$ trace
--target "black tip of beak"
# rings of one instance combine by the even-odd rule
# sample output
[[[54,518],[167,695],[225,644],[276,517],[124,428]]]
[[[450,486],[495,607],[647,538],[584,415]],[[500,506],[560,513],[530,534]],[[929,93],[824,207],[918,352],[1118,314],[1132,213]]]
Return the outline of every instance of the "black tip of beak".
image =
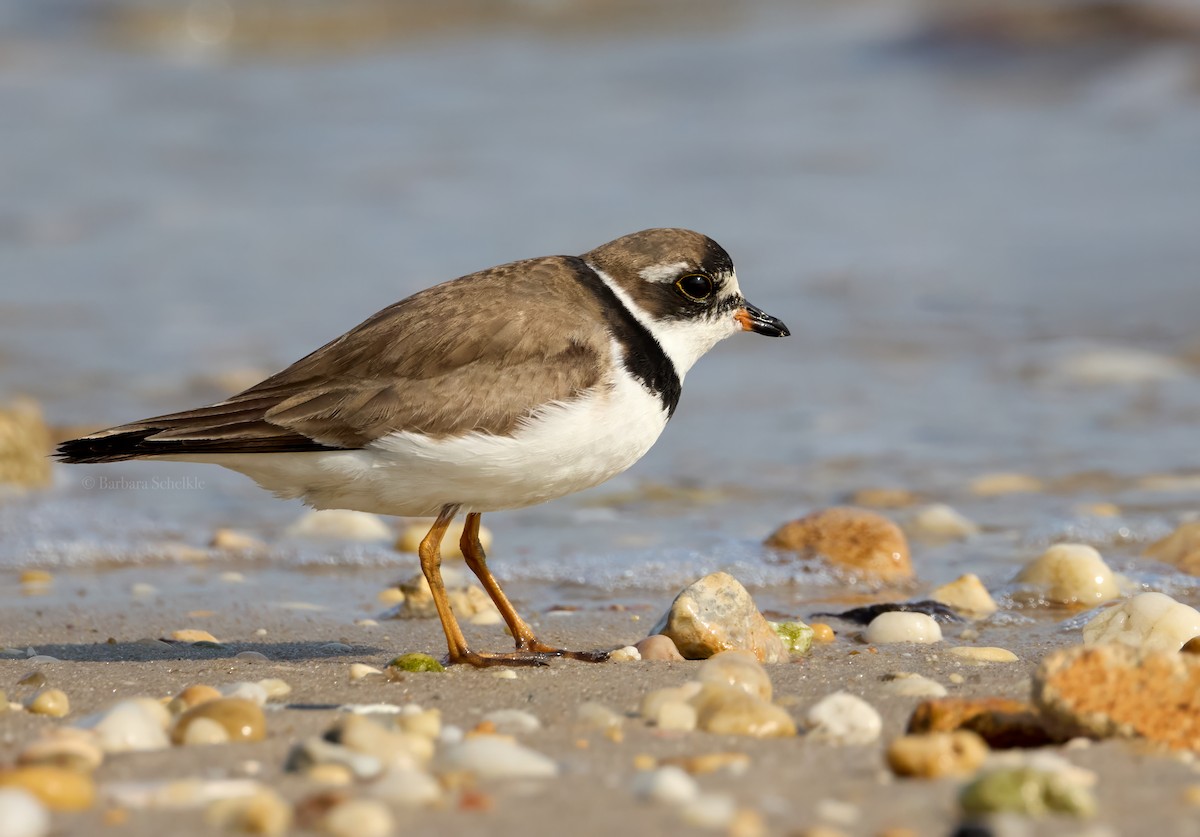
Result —
[[[744,330],[771,337],[783,337],[790,336],[790,332],[786,325],[779,319],[766,313],[753,305],[746,303],[743,308],[738,311],[736,318]]]

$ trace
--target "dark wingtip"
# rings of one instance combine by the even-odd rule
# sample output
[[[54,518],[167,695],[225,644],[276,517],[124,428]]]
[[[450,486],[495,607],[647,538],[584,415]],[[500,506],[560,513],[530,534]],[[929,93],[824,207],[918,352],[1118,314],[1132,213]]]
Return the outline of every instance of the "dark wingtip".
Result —
[[[58,445],[53,455],[56,460],[70,464],[80,464],[99,463],[130,460],[146,452],[140,448],[146,437],[156,431],[152,428],[103,436],[79,438],[65,441]]]

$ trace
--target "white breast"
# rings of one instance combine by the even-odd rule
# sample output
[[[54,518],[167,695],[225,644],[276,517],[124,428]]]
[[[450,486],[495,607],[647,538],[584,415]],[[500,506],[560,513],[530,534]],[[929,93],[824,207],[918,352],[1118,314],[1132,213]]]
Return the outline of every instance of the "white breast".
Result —
[[[529,506],[595,486],[627,469],[645,454],[661,434],[668,417],[661,401],[623,371],[585,397],[544,407],[511,437],[476,433],[440,440],[408,432],[392,433],[357,451],[209,456],[201,459],[245,473],[266,489],[286,498],[301,498],[316,508],[337,508],[398,515],[434,515],[446,504],[462,504],[464,511],[482,512]]]

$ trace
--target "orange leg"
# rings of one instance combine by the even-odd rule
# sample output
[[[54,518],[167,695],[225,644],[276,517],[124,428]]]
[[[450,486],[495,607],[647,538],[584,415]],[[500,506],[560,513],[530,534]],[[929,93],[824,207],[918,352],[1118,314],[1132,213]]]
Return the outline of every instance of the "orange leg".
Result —
[[[478,578],[508,626],[514,638],[518,655],[530,654],[563,657],[592,662],[601,662],[608,658],[608,652],[577,652],[558,649],[540,642],[529,626],[519,615],[488,568],[485,554],[479,539],[480,513],[469,513],[466,518],[460,546],[466,564]]]

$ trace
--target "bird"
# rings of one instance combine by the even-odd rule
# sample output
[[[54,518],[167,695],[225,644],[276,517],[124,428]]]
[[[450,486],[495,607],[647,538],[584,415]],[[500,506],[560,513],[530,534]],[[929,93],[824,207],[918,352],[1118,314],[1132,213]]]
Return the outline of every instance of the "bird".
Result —
[[[430,287],[381,310],[341,336],[261,382],[216,404],[136,421],[63,442],[55,455],[66,463],[104,463],[140,459],[212,463],[240,472],[283,499],[299,498],[316,509],[345,509],[388,515],[434,517],[434,522],[419,546],[419,558],[446,638],[448,663],[478,666],[543,665],[556,658],[602,662],[605,651],[568,651],[543,643],[515,609],[490,571],[479,537],[481,514],[538,504],[598,485],[632,466],[652,447],[675,412],[685,376],[696,361],[720,341],[742,330],[776,338],[791,334],[784,323],[744,300],[730,255],[710,237],[683,228],[656,228],[625,235],[578,256],[546,256],[503,264]],[[466,563],[497,607],[516,643],[513,652],[479,652],[470,647],[452,611],[441,575],[440,545],[448,527],[460,512],[466,515],[460,545]]]

